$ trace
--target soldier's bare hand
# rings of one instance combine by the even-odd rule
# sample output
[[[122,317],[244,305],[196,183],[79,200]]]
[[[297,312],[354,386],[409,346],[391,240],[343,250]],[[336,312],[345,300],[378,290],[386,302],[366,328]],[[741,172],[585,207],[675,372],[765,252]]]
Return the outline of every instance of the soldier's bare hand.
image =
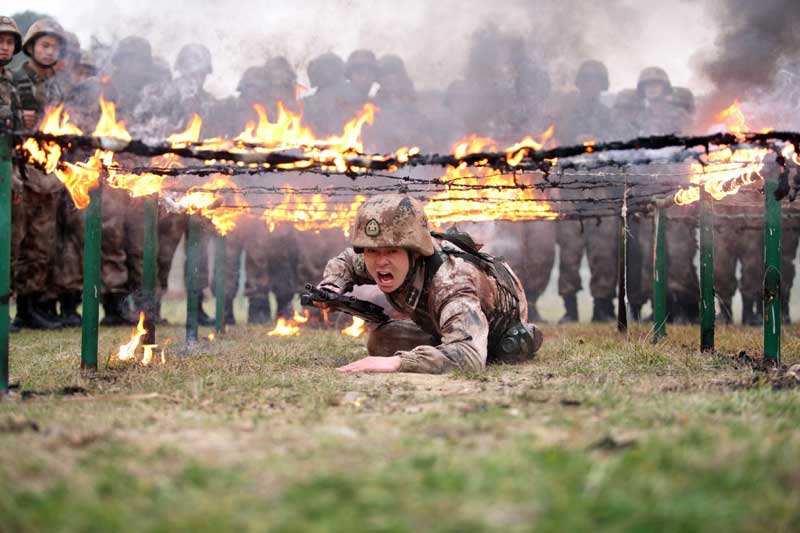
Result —
[[[34,129],[36,125],[36,112],[33,110],[23,110],[22,113],[23,126],[29,130]]]
[[[400,356],[384,357],[374,357],[370,356],[338,368],[337,370],[343,373],[366,372],[380,372],[385,373],[396,372],[400,369],[401,361]]]

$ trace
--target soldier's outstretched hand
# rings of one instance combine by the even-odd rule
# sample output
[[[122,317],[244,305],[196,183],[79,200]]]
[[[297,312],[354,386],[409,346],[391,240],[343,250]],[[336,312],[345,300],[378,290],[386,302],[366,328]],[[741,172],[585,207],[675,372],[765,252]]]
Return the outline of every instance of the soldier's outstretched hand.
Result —
[[[337,368],[338,371],[343,373],[362,372],[379,372],[386,373],[399,371],[401,361],[399,356],[385,357],[375,357],[369,356],[344,366]]]

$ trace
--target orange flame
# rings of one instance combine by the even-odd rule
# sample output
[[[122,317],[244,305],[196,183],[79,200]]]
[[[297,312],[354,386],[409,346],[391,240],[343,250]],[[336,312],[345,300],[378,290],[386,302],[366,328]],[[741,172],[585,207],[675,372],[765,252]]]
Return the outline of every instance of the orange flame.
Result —
[[[765,148],[745,148],[736,150],[726,147],[711,152],[704,163],[692,163],[690,181],[694,186],[682,189],[675,194],[674,200],[677,205],[687,205],[700,200],[700,187],[704,188],[714,200],[720,200],[729,195],[735,194],[744,186],[763,178],[760,173],[764,165],[764,160],[770,151]],[[733,103],[714,118],[720,124],[724,124],[727,131],[742,139],[746,133],[750,131],[737,99]]]
[[[446,175],[441,178],[448,185],[448,189],[432,197],[425,209],[427,215],[432,224],[437,225],[469,221],[505,220],[510,221],[545,219],[551,220],[557,218],[557,213],[552,210],[549,203],[536,197],[534,191],[530,189],[514,188],[518,185],[531,185],[514,176],[501,173],[481,166],[486,161],[478,161],[471,169],[465,162],[457,167],[448,167]],[[470,136],[457,143],[453,148],[454,156],[461,158],[472,153],[497,151],[495,143],[492,139]],[[549,128],[541,137],[541,142],[537,142],[530,137],[511,147],[506,152],[511,162],[519,163],[526,148],[540,149],[553,133]],[[497,189],[485,188],[496,185]]]
[[[123,361],[134,359],[136,350],[138,348],[141,338],[148,332],[144,327],[145,314],[141,311],[138,324],[130,340],[127,344],[120,346],[118,354],[118,360]]]
[[[310,314],[308,310],[304,310],[303,314],[301,315],[298,311],[294,311],[294,314],[293,319],[296,323],[301,324],[309,322]]]
[[[227,189],[235,189],[236,185],[225,176],[220,174],[215,174],[209,183],[190,188],[185,195],[179,199],[177,203],[190,214],[198,213],[204,217],[209,219],[221,235],[225,235],[236,227],[236,223],[242,212],[240,209],[225,206],[225,198],[221,191]]]
[[[341,333],[356,338],[362,336],[365,330],[365,321],[358,317],[354,317],[351,325],[341,330]]]
[[[315,194],[309,199],[295,194],[290,186],[285,185],[287,192],[278,204],[267,208],[260,218],[265,221],[270,232],[274,231],[277,225],[282,222],[291,223],[298,231],[340,229],[348,235],[359,206],[365,201],[366,197],[359,195],[355,196],[350,204],[337,204],[329,205],[322,194]]]
[[[101,116],[92,135],[96,137],[120,141],[129,142],[133,139],[125,128],[125,121],[116,121],[116,110],[114,102],[105,100],[104,96],[101,94],[99,101],[101,108]]]
[[[287,320],[283,318],[278,318],[276,325],[274,329],[268,333],[268,336],[292,336],[299,335],[300,331],[299,327],[291,320]]]

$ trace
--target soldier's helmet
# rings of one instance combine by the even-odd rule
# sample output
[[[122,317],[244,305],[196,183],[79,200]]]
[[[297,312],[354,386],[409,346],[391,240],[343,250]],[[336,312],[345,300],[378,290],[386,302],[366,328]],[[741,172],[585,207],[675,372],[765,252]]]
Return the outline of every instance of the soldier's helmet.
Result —
[[[696,108],[694,95],[691,90],[685,87],[675,87],[669,99],[676,105],[682,108],[692,115],[694,113]]]
[[[385,247],[402,248],[428,257],[435,252],[427,217],[422,204],[417,200],[409,196],[400,194],[375,195],[363,203],[358,209],[351,245],[358,254],[366,248],[380,248]]]
[[[348,57],[345,68],[345,74],[349,80],[350,79],[353,71],[358,68],[366,68],[372,70],[375,75],[377,75],[378,68],[376,56],[372,51],[365,49],[360,49],[352,52]]]
[[[116,67],[121,67],[130,62],[137,64],[147,64],[152,63],[152,50],[149,41],[139,36],[129,36],[119,41],[112,57],[112,62]]]
[[[616,109],[640,111],[644,109],[644,103],[637,90],[631,89],[624,89],[619,92],[616,97],[613,106]]]
[[[269,81],[270,85],[277,87],[294,87],[297,81],[296,74],[288,60],[282,56],[278,56],[268,60],[264,65]]]
[[[205,45],[193,43],[185,45],[181,48],[176,59],[174,66],[174,70],[184,75],[207,75],[213,73],[211,54],[209,50]]]
[[[94,54],[91,51],[85,50],[81,51],[79,60],[78,65],[81,68],[85,69],[93,75],[97,74],[99,70],[97,64]]]
[[[345,67],[343,59],[335,53],[325,53],[315,58],[309,62],[307,69],[309,79],[311,87],[325,87],[330,86],[343,79]]]
[[[0,16],[0,33],[11,33],[14,37],[15,42],[14,55],[20,52],[22,48],[22,35],[19,30],[17,25],[13,18],[4,16]]]
[[[378,61],[378,71],[379,79],[384,79],[389,76],[396,75],[403,76],[407,76],[406,68],[403,60],[399,56],[392,54],[388,54],[381,57]]]
[[[59,59],[62,59],[66,53],[66,41],[63,28],[58,22],[51,18],[45,18],[37,19],[29,28],[22,42],[22,51],[31,58],[33,55],[33,47],[36,40],[41,37],[47,35],[55,37],[61,44]]]
[[[672,86],[668,75],[665,70],[659,67],[647,67],[641,71],[637,85],[637,89],[642,96],[644,93],[644,86],[649,83],[660,83],[664,86],[666,95],[672,92]]]
[[[609,76],[607,68],[602,62],[595,60],[586,60],[579,67],[575,80],[575,86],[580,88],[583,85],[588,82],[599,81],[604,92],[609,89]]]
[[[270,78],[265,66],[255,66],[247,69],[243,73],[237,86],[237,91],[242,92],[265,90],[269,87],[270,82]]]

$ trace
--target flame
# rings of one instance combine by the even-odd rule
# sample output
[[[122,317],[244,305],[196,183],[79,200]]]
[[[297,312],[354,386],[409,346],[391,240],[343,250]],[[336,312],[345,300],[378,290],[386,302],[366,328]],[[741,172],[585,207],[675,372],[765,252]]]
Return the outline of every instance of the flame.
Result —
[[[528,151],[532,149],[536,151],[540,150],[553,138],[554,128],[552,124],[545,132],[541,134],[538,140],[530,136],[526,137],[521,141],[505,149],[507,163],[512,167],[517,167]]]
[[[145,317],[144,311],[139,314],[139,321],[128,343],[120,346],[117,357],[120,361],[136,360],[136,352],[140,344],[142,337],[147,333],[147,329],[144,327]],[[142,366],[148,366],[153,362],[155,350],[158,346],[157,344],[145,344],[141,346],[143,351],[141,360],[139,361]],[[167,338],[160,353],[160,359],[162,364],[166,362],[166,347],[172,340]]]
[[[283,318],[278,318],[276,325],[274,329],[268,333],[268,336],[292,336],[299,335],[300,331],[299,327],[291,320],[287,320]]]
[[[349,204],[336,204],[328,205],[323,194],[315,194],[310,199],[294,193],[292,187],[285,185],[287,192],[278,204],[266,208],[261,218],[267,225],[269,231],[273,231],[279,223],[285,222],[292,224],[298,231],[340,229],[348,236],[359,207],[367,198],[357,194]]]
[[[765,148],[754,148],[734,149],[727,147],[710,152],[703,163],[692,163],[690,181],[694,186],[679,190],[674,197],[676,205],[687,205],[700,200],[700,187],[704,188],[714,200],[720,200],[729,195],[735,194],[744,186],[763,178],[760,173],[764,165],[764,160],[770,151]],[[726,130],[740,139],[744,139],[744,135],[750,131],[738,100],[715,117],[716,122],[725,126]]]
[[[116,110],[114,102],[105,100],[104,96],[101,94],[99,101],[101,108],[101,116],[92,135],[98,137],[128,142],[132,140],[130,135],[125,128],[125,121],[116,121]]]
[[[138,348],[142,336],[143,336],[148,332],[144,327],[145,314],[141,311],[138,324],[130,340],[127,344],[120,346],[118,354],[118,359],[121,361],[129,360],[134,358],[136,349]]]
[[[170,143],[173,148],[179,148],[187,146],[198,141],[202,126],[202,120],[200,116],[194,113],[187,127],[184,131],[170,135],[166,140]]]
[[[432,197],[424,209],[431,223],[437,225],[468,221],[506,220],[511,221],[543,219],[551,220],[557,218],[557,213],[552,210],[549,203],[537,198],[533,189],[515,188],[519,185],[531,185],[530,178],[521,178],[495,171],[481,166],[486,161],[478,161],[471,167],[464,163],[456,167],[448,167],[446,175],[440,179],[447,184],[448,189]],[[453,148],[453,153],[458,159],[473,153],[496,151],[496,144],[492,139],[470,136],[458,142]],[[553,132],[549,128],[537,141],[529,137],[506,150],[509,163],[521,161],[523,153],[529,148],[540,149],[550,138]],[[497,189],[485,188],[496,185]]]
[[[241,209],[225,206],[225,198],[221,191],[235,189],[236,185],[226,176],[216,173],[208,183],[195,187],[190,188],[185,195],[178,200],[177,204],[190,214],[199,214],[210,220],[221,235],[225,235],[236,227],[237,221],[242,213]]]
[[[356,338],[362,336],[365,330],[365,321],[358,317],[354,317],[351,325],[341,330],[341,333]]]
[[[213,342],[215,339],[215,334],[212,332],[211,334],[210,332],[207,338],[209,342]]]
[[[303,314],[301,315],[298,311],[294,311],[294,313],[293,320],[297,323],[301,324],[309,322],[310,314],[308,310],[304,310]]]

